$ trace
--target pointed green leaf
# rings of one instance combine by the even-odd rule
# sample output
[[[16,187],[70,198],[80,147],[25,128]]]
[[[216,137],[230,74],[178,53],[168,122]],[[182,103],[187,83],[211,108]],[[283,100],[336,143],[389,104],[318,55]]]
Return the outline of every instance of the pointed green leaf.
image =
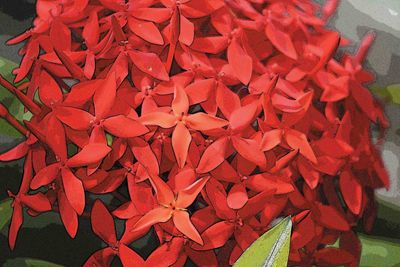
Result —
[[[60,265],[45,261],[36,259],[26,258],[17,258],[13,259],[10,259],[5,262],[3,266],[4,267],[10,267],[14,266],[25,267],[62,267],[64,266]]]
[[[12,214],[12,206],[11,208],[12,199],[9,198],[0,202],[0,233],[8,224],[11,218]]]
[[[255,267],[261,266],[259,267],[276,267],[287,266],[290,245],[290,241],[292,224],[291,218],[287,217],[280,222],[270,230],[257,239],[242,255],[233,266],[238,267],[246,267],[250,266]]]

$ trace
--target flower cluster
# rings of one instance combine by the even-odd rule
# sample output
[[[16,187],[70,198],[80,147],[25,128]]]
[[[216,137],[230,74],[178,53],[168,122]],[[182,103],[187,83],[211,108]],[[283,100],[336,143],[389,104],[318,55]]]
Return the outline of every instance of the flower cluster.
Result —
[[[370,133],[371,123],[383,130],[389,126],[380,106],[364,85],[375,78],[361,66],[374,36],[368,33],[356,53],[333,57],[338,47],[348,42],[325,24],[336,8],[337,1],[329,0],[323,7],[307,0],[37,0],[37,15],[31,29],[10,40],[7,44],[26,43],[19,53],[23,56],[14,81],[23,83],[17,88],[2,78],[0,83],[20,100],[32,117],[20,124],[2,105],[0,115],[26,136],[26,140],[0,156],[3,162],[25,157],[23,179],[18,193],[8,192],[13,199],[13,214],[9,232],[9,244],[13,249],[22,223],[24,210],[32,217],[48,211],[58,212],[70,237],[76,236],[79,216],[91,218],[93,232],[108,245],[89,256],[85,266],[107,266],[118,256],[124,266],[183,266],[188,258],[199,266],[224,266],[233,264],[251,243],[270,228],[278,217],[292,215],[293,225],[289,264],[305,266],[357,264],[360,254],[360,244],[352,229],[363,218],[366,230],[371,229],[376,211],[373,190],[388,185],[388,177]],[[145,234],[153,227],[161,245],[145,260],[129,246]],[[115,218],[125,220],[125,232],[118,238],[114,226]],[[119,201],[119,205],[106,204],[96,197],[101,194],[109,194]],[[339,248],[328,247],[339,239]]]

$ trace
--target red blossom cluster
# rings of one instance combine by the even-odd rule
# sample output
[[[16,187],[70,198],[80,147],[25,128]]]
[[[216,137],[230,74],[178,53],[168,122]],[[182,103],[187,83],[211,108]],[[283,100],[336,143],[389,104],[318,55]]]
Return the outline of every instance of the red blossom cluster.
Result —
[[[23,210],[33,217],[48,211],[58,212],[71,238],[77,234],[79,216],[91,218],[93,232],[108,245],[91,255],[84,266],[107,266],[118,256],[124,266],[183,266],[188,258],[199,266],[231,266],[251,243],[270,228],[276,218],[291,215],[293,222],[289,265],[358,265],[360,245],[353,228],[362,217],[367,230],[371,228],[376,211],[373,189],[388,185],[388,178],[377,149],[371,138],[370,127],[373,122],[383,129],[389,126],[381,108],[364,85],[374,77],[361,66],[374,35],[368,34],[355,55],[345,53],[337,59],[333,57],[338,47],[347,43],[337,32],[327,29],[326,22],[336,9],[337,1],[332,0],[321,6],[308,0],[37,0],[37,16],[32,28],[7,43],[26,42],[20,53],[23,57],[14,82],[24,82],[17,88],[2,78],[0,83],[15,95],[33,116],[21,124],[1,105],[1,115],[26,136],[26,140],[0,156],[2,162],[25,157],[23,181],[18,193],[8,193],[13,199],[13,214],[9,234],[9,247],[14,248],[18,231],[23,223]],[[129,246],[146,234],[153,226],[161,245],[145,260]],[[95,199],[98,194],[110,194],[121,203],[116,207]],[[125,220],[125,231],[121,237],[116,237],[114,218]],[[341,248],[328,247],[339,239]]]

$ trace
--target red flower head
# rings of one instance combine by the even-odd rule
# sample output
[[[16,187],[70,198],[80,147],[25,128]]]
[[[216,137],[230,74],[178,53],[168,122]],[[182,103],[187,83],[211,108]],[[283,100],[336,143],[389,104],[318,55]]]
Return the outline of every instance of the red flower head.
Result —
[[[58,212],[69,235],[74,238],[78,230],[78,218],[91,219],[93,232],[108,246],[89,256],[85,266],[109,266],[116,255],[125,266],[183,266],[188,258],[200,266],[231,265],[253,241],[269,229],[277,217],[292,215],[293,225],[289,264],[299,266],[356,264],[360,256],[359,242],[353,231],[359,220],[364,219],[365,229],[370,230],[376,213],[373,189],[389,186],[389,179],[370,132],[371,123],[379,125],[382,133],[389,125],[381,107],[364,85],[374,77],[361,66],[375,35],[367,34],[355,55],[345,53],[339,58],[334,57],[337,48],[348,43],[340,34],[325,27],[339,2],[335,0],[328,1],[322,6],[308,0],[211,0],[60,0],[54,1],[38,0],[37,16],[31,29],[10,40],[8,44],[25,43],[19,54],[24,57],[15,72],[15,82],[26,81],[17,87],[0,76],[0,85],[16,96],[26,109],[26,120],[16,117],[0,104],[0,115],[27,139],[0,155],[1,162],[25,158],[21,187],[16,195],[9,192],[14,210],[9,231],[10,248],[14,248],[25,207],[31,217],[47,211]],[[136,241],[147,234],[153,228],[161,244],[146,259],[133,250]],[[118,239],[115,227],[115,218],[125,222],[125,232]],[[88,213],[95,195],[109,195],[113,202],[96,200]],[[328,247],[339,239],[340,248]]]

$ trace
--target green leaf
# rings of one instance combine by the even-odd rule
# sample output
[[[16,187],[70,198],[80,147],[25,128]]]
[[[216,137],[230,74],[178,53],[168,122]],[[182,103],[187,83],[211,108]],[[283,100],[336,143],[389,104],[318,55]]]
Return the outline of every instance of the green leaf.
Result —
[[[113,140],[113,136],[107,133],[106,132],[106,136],[107,144],[110,146],[112,146]]]
[[[0,85],[0,102],[6,106],[11,114],[19,120],[21,121],[25,119],[29,118],[30,114],[29,113],[25,113],[23,105],[19,102],[17,98],[7,90]],[[0,57],[0,74],[4,76],[9,82],[12,82],[13,80],[12,70],[18,66],[17,64],[6,59]],[[4,120],[0,118],[0,134],[11,137],[22,137],[22,135]]]
[[[359,235],[362,245],[362,253],[360,263],[360,267],[376,267],[374,266],[396,267],[400,266],[400,240],[378,238],[360,234]]]
[[[12,199],[9,198],[0,202],[0,233],[8,224],[11,219],[12,213],[12,206],[11,208]]]
[[[257,239],[242,255],[233,266],[238,267],[247,267],[249,266],[256,267],[260,266],[275,267],[287,266],[290,245],[290,241],[292,224],[291,218],[287,217],[280,222],[270,230]]]
[[[372,93],[386,101],[396,104],[400,105],[400,84],[395,84],[391,85],[387,86],[389,87],[384,88],[377,86],[372,86],[370,89]]]
[[[390,95],[393,103],[398,104],[400,104],[400,84],[395,84],[387,87],[386,89]]]
[[[36,259],[26,258],[16,258],[14,259],[10,259],[6,261],[3,265],[3,267],[12,267],[16,266],[21,267],[62,267],[64,266],[60,265],[45,261]]]

